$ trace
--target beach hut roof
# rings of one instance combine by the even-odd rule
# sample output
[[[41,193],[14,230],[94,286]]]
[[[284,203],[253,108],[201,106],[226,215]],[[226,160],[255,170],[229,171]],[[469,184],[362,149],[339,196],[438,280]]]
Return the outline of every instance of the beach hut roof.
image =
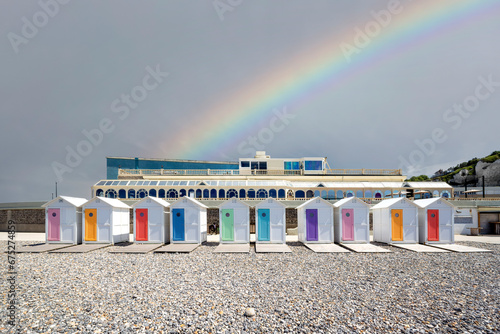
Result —
[[[107,204],[113,207],[118,208],[123,208],[130,209],[131,207],[121,201],[117,199],[108,198],[104,197],[97,196],[85,203],[85,206],[97,200],[98,199]]]
[[[208,208],[209,207],[196,200],[190,197],[186,196],[180,198],[171,204],[172,205],[174,205],[182,200],[186,199],[190,201],[200,207],[204,208]]]
[[[404,197],[401,197],[397,198],[393,198],[384,200],[377,204],[372,207],[372,209],[379,209],[388,208],[395,204],[400,202],[405,201],[411,204],[412,205],[416,206],[413,202]]]
[[[255,207],[259,207],[260,206],[265,205],[265,203],[269,203],[270,200],[273,203],[277,203],[285,208],[286,208],[286,205],[281,202],[276,200],[273,198],[267,198],[255,205]]]
[[[235,200],[238,202],[243,204],[250,208],[251,206],[248,204],[242,201],[235,197],[233,197],[229,199],[224,201],[219,206],[218,204],[218,208],[220,208],[228,204],[230,201]]]
[[[340,200],[333,204],[333,206],[337,208],[345,204],[350,202],[355,199],[358,199],[359,201],[359,203],[361,203],[368,207],[370,206],[367,203],[360,199],[356,197],[348,197]]]
[[[298,209],[307,206],[308,204],[313,202],[317,200],[318,199],[327,204],[331,206],[333,205],[329,202],[320,197],[315,197],[303,203],[295,208]]]
[[[413,202],[421,208],[425,208],[435,203],[440,200],[448,205],[453,208],[455,208],[455,206],[445,199],[438,197],[435,198],[423,199],[416,200]]]
[[[153,201],[166,208],[170,206],[170,203],[160,198],[151,196],[147,196],[133,204],[132,208],[133,207],[135,207],[139,205],[146,200],[149,199]]]
[[[87,199],[83,198],[72,197],[66,196],[58,196],[52,200],[42,205],[42,207],[46,207],[56,202],[60,199],[62,199],[66,201],[72,205],[76,207],[80,207],[88,201]]]

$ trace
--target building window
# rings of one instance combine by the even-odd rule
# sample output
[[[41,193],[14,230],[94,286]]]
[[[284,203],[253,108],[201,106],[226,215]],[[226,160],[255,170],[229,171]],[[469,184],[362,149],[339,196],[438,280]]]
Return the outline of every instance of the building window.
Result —
[[[118,193],[118,197],[121,198],[126,198],[126,193],[125,189],[120,189]]]
[[[169,190],[168,190],[166,194],[167,196],[167,198],[176,198],[178,197],[178,193],[175,189],[171,189]]]
[[[253,189],[248,189],[247,193],[247,197],[250,198],[255,198],[255,190]]]
[[[308,198],[312,198],[314,196],[314,192],[312,190],[308,190],[306,193],[306,197]]]
[[[284,170],[300,170],[300,162],[296,161],[284,161]]]
[[[217,190],[215,189],[211,189],[210,194],[210,198],[217,198]]]
[[[278,192],[278,198],[285,198],[285,190],[283,189],[279,189]]]
[[[180,189],[179,193],[179,197],[185,197],[186,195],[186,190],[184,189]]]
[[[446,198],[450,198],[450,193],[448,191],[444,191],[441,193],[441,197]]]
[[[202,191],[201,189],[197,189],[196,192],[196,198],[202,198]]]
[[[339,190],[337,192],[337,199],[341,199],[345,197],[344,196],[343,191]]]
[[[257,192],[257,198],[267,198],[268,196],[268,194],[266,190],[264,189],[259,189]]]
[[[363,192],[362,190],[358,190],[356,193],[356,197],[361,198],[365,197],[363,196]]]
[[[165,192],[165,190],[164,189],[160,189],[158,195],[159,198],[164,198],[166,197]]]
[[[373,194],[372,196],[372,191],[368,190],[366,191],[365,192],[365,198],[372,198]]]
[[[378,190],[376,191],[375,192],[374,198],[378,199],[382,198],[382,192]]]
[[[225,191],[224,189],[220,189],[219,192],[219,198],[225,198]]]
[[[98,189],[96,192],[96,196],[101,196],[102,197],[104,193],[102,189]]]
[[[347,198],[354,197],[354,192],[350,190],[349,189],[346,193],[346,196]]]
[[[295,198],[305,198],[305,195],[304,191],[300,190],[297,190],[295,193]]]
[[[315,190],[314,193],[314,197],[320,197],[320,191],[319,190]]]
[[[239,197],[242,198],[246,198],[246,191],[244,189],[240,189],[239,193]]]
[[[327,198],[330,199],[334,199],[336,198],[335,193],[335,191],[334,190],[330,190],[329,189]]]
[[[157,193],[155,189],[150,189],[149,192],[149,196],[156,197],[156,196]]]
[[[128,198],[132,199],[136,198],[136,194],[134,189],[130,189],[128,192]]]
[[[252,161],[251,164],[251,169],[254,170],[254,169],[261,170],[267,170],[267,161]]]
[[[277,198],[277,193],[275,189],[270,189],[269,192],[269,197],[273,198]]]
[[[147,190],[143,189],[141,189],[137,191],[137,198],[145,198],[148,194]]]
[[[233,198],[233,197],[237,198],[238,197],[238,193],[235,189],[231,189],[227,191],[227,198]]]
[[[117,194],[115,190],[114,189],[110,189],[106,191],[105,196],[105,197],[110,198],[116,198]]]
[[[210,191],[208,189],[204,189],[203,192],[203,198],[209,198],[210,196]]]
[[[305,164],[305,170],[323,170],[323,166],[322,161],[307,161],[306,159]]]
[[[250,167],[250,162],[248,161],[242,161],[241,160],[240,165],[242,168],[246,168]]]

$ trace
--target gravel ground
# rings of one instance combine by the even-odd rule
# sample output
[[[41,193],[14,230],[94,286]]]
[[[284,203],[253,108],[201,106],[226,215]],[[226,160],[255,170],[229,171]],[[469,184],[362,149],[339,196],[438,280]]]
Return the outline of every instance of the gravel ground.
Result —
[[[139,332],[145,333],[174,332],[287,332],[310,333],[345,332],[394,332],[415,333],[466,332],[477,333],[500,332],[500,245],[473,243],[460,243],[466,245],[494,250],[494,253],[444,253],[422,254],[387,246],[394,253],[376,254],[316,254],[299,244],[289,244],[294,252],[287,254],[255,254],[253,247],[250,254],[213,254],[214,245],[205,245],[188,254],[108,254],[109,248],[85,254],[17,254],[17,292],[19,331],[29,333],[49,332],[114,333]],[[7,332],[6,318],[7,284],[5,279],[1,282],[2,302],[0,332]],[[248,307],[255,308],[256,317],[247,317],[243,314]],[[4,278],[7,270],[6,255],[0,270]],[[6,250],[5,241],[0,246]]]

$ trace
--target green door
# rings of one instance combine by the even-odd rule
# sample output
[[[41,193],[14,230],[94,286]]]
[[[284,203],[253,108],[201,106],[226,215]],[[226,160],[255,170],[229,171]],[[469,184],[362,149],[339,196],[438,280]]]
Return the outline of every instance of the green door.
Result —
[[[234,241],[234,210],[232,209],[222,209],[222,218],[221,233],[221,237],[222,241]]]

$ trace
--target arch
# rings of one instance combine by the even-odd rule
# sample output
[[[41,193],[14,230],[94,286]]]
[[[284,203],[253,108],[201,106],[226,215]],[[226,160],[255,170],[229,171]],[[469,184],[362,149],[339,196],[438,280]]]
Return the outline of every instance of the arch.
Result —
[[[259,189],[256,194],[256,197],[259,198],[267,198],[268,196],[268,194],[266,190],[264,189]]]
[[[349,190],[347,191],[346,192],[346,196],[347,198],[354,197],[354,192],[355,191]]]
[[[203,198],[209,198],[210,196],[210,191],[208,189],[204,189],[203,192]]]
[[[117,196],[117,194],[115,190],[113,189],[108,189],[105,193],[105,197],[110,198],[116,198]]]
[[[367,190],[366,192],[365,190],[365,198],[372,198],[373,195],[371,190]]]
[[[272,198],[277,198],[277,193],[275,189],[270,189],[269,192],[269,197]]]
[[[285,198],[285,195],[286,193],[284,189],[279,189],[278,192],[278,198]]]
[[[97,189],[96,192],[96,196],[100,196],[102,197],[104,193],[105,192],[101,189]]]
[[[128,198],[136,198],[136,193],[134,189],[130,189],[129,191],[128,189]]]
[[[145,189],[141,189],[137,191],[137,198],[145,198],[148,194],[147,190]]]
[[[374,194],[374,198],[381,199],[383,196],[382,192],[380,190],[376,190]]]
[[[158,192],[158,197],[160,198],[164,198],[166,197],[166,193],[164,189],[160,189]]]
[[[179,197],[185,197],[186,195],[186,190],[184,189],[180,189],[179,192]]]
[[[248,189],[247,192],[247,197],[249,198],[253,198],[251,199],[255,198],[255,190],[253,189]]]
[[[176,198],[178,197],[178,193],[177,190],[173,189],[169,189],[166,194],[167,196],[167,198]]]
[[[297,190],[295,193],[295,198],[305,198],[305,192],[302,190]]]
[[[444,191],[441,193],[441,197],[446,198],[450,198],[450,194],[449,191]]]
[[[217,190],[215,189],[211,189],[210,192],[210,198],[217,198]]]
[[[288,190],[287,195],[288,198],[294,198],[294,191],[292,190]]]
[[[229,198],[233,198],[233,197],[237,198],[238,196],[238,192],[234,189],[229,189],[227,192],[226,197]]]
[[[344,194],[343,191],[339,190],[337,192],[337,199],[340,199],[344,198]]]
[[[150,189],[149,192],[149,196],[156,197],[156,196],[157,193],[155,189]]]
[[[328,198],[328,192],[326,190],[322,190],[321,193],[321,197],[324,199]]]
[[[225,190],[223,189],[219,189],[219,198],[225,198]]]
[[[320,197],[321,194],[319,190],[315,190],[314,193],[314,197]]]
[[[196,189],[196,193],[195,197],[198,198],[202,198],[202,190],[200,189]]]
[[[426,198],[430,198],[431,197],[431,193],[430,192],[426,192],[422,195],[425,195],[422,197]]]
[[[386,190],[384,193],[384,196],[385,198],[392,197],[391,194],[392,196],[392,192],[390,190]]]
[[[306,197],[308,198],[312,198],[314,196],[314,192],[312,190],[308,190],[306,193]]]
[[[334,199],[336,198],[335,191],[333,190],[329,190],[328,193],[327,198],[330,199]]]
[[[195,190],[193,189],[189,189],[188,194],[188,196],[194,198],[195,196]]]
[[[126,198],[126,190],[124,189],[120,189],[118,192],[118,197],[121,198]]]
[[[246,198],[246,193],[245,189],[240,189],[239,194],[239,198],[244,199],[242,198]]]
[[[363,198],[364,197],[363,192],[362,190],[358,190],[357,192],[356,190],[356,197],[361,198]]]
[[[439,197],[439,191],[435,190],[433,193],[433,197]]]

